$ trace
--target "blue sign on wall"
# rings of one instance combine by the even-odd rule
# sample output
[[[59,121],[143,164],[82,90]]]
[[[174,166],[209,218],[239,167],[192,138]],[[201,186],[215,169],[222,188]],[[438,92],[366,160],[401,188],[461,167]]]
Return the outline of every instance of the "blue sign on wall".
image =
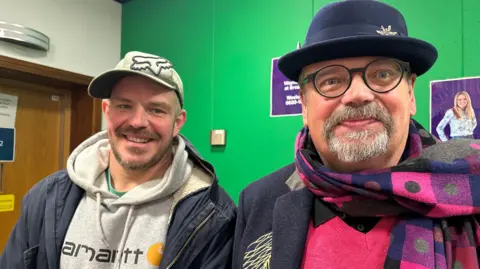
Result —
[[[15,146],[15,129],[13,128],[0,128],[0,162],[13,162],[14,160]]]
[[[297,82],[291,81],[282,74],[277,65],[279,59],[277,58],[272,59],[271,84],[271,98],[270,102],[271,108],[270,115],[271,117],[284,116],[289,116],[300,115],[302,111],[299,89],[300,88]]]

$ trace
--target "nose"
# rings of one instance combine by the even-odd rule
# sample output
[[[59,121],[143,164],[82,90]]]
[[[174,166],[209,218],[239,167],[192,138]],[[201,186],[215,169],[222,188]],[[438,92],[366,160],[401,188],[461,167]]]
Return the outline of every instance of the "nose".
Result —
[[[148,123],[148,113],[141,108],[136,108],[138,109],[135,109],[131,119],[130,120],[130,125],[135,128],[140,128],[147,127]]]
[[[349,88],[341,98],[342,104],[347,105],[361,106],[374,100],[374,94],[368,87],[365,83],[362,78],[360,74],[355,74],[352,79],[351,84]]]

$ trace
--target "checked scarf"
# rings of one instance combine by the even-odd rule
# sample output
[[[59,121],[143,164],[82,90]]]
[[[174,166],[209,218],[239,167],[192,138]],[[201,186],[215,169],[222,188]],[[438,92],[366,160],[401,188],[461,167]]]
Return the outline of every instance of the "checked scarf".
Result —
[[[298,174],[310,191],[325,202],[329,203],[338,211],[354,216],[380,216],[395,215],[399,218],[392,231],[391,240],[384,267],[386,269],[454,269],[479,268],[477,249],[480,244],[480,229],[475,215],[480,214],[480,145],[478,140],[451,140],[441,144],[417,122],[411,119],[406,149],[399,164],[393,167],[376,171],[366,171],[355,173],[337,173],[327,168],[322,164],[310,138],[306,127],[301,130],[297,137],[295,162]]]

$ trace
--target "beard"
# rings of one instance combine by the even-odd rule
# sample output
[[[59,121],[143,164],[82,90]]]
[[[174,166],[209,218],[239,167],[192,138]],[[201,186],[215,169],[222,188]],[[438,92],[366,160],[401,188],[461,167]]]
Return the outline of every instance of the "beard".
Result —
[[[166,147],[162,149],[157,149],[153,155],[153,156],[143,161],[129,161],[124,159],[118,147],[118,139],[125,139],[125,135],[129,134],[133,135],[137,135],[151,139],[154,141],[159,141],[163,138],[158,134],[148,131],[143,128],[137,129],[130,126],[124,128],[118,127],[114,132],[115,139],[109,138],[112,152],[117,162],[124,168],[128,170],[146,170],[154,166],[161,160],[170,152],[172,148],[173,140],[171,139]],[[149,154],[143,150],[134,148],[126,148],[125,150],[137,155]]]
[[[356,163],[380,156],[387,152],[389,143],[394,130],[394,123],[392,117],[385,108],[373,102],[360,106],[347,106],[343,109],[334,113],[325,123],[324,132],[324,137],[326,138],[329,150],[336,155],[339,160],[348,163]],[[360,118],[372,118],[377,120],[383,124],[382,130],[378,130],[368,129],[346,133],[343,137],[336,136],[334,130],[342,121],[355,119]]]

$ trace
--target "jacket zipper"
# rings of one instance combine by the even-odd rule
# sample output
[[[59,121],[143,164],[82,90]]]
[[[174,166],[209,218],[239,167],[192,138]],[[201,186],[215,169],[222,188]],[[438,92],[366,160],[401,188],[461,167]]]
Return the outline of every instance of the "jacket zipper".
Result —
[[[188,238],[187,240],[181,248],[173,260],[166,268],[166,269],[170,269],[176,262],[179,258],[185,249],[188,244],[198,232],[213,215],[215,212],[213,209],[206,218],[197,226],[193,232]]]

